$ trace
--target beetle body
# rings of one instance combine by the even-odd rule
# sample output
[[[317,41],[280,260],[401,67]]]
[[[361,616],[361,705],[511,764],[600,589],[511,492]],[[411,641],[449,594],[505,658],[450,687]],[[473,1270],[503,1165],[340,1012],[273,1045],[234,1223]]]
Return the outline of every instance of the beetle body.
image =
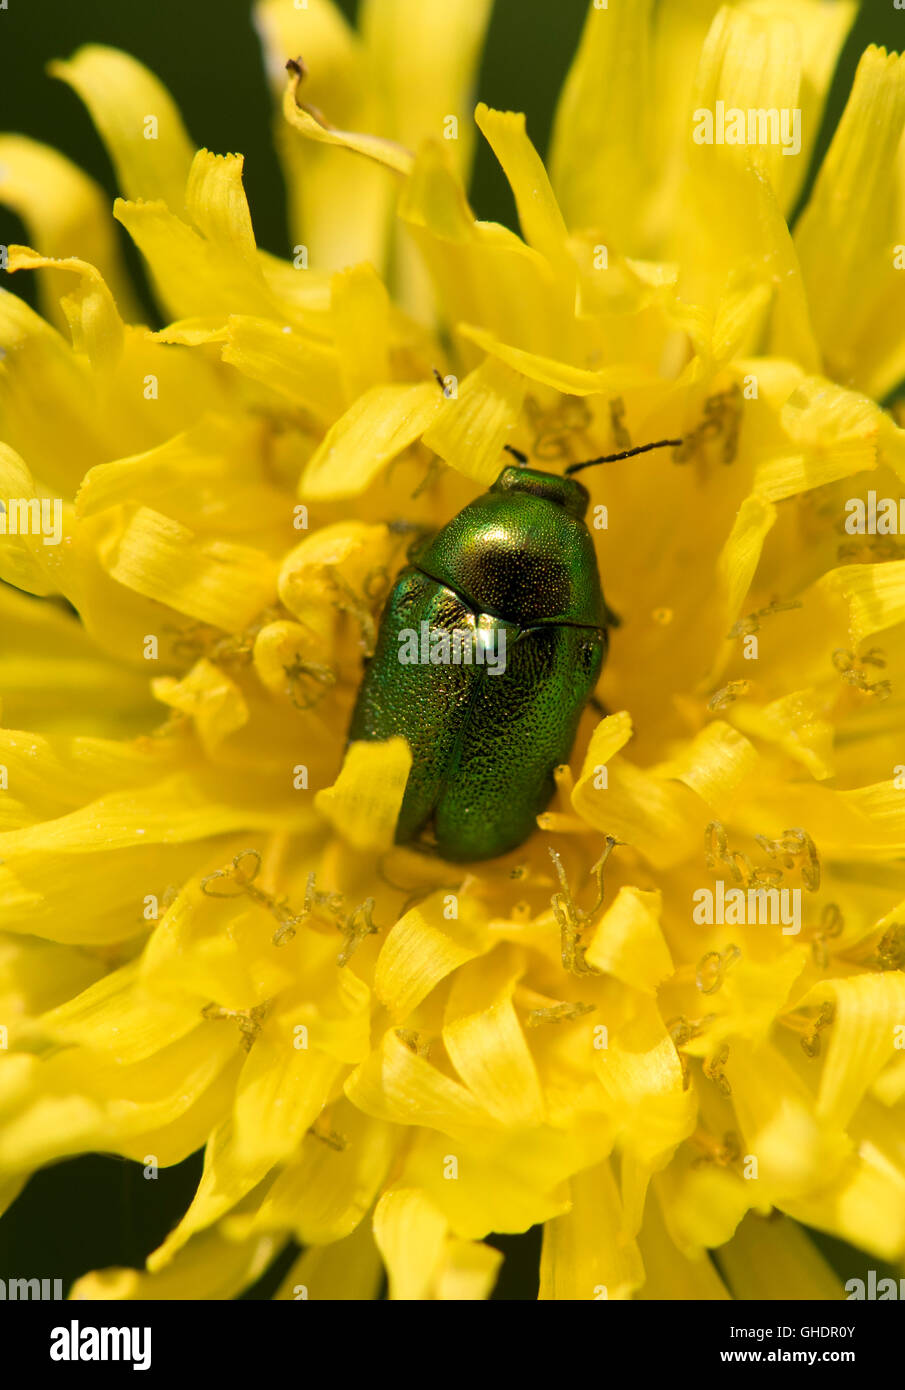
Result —
[[[515,848],[527,838],[554,791],[553,769],[569,759],[583,707],[594,690],[606,654],[610,616],[603,597],[593,541],[584,520],[590,496],[578,481],[530,469],[507,467],[490,490],[471,503],[416,553],[393,587],[382,615],[375,652],[367,664],[349,731],[350,740],[378,741],[401,735],[408,741],[413,759],[395,835],[398,844],[429,838],[437,853],[453,862],[491,858]]]

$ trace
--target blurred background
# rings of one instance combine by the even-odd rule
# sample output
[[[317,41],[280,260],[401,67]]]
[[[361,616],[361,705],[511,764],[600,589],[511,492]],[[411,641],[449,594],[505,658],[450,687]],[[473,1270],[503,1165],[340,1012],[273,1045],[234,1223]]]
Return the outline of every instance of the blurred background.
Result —
[[[83,106],[67,86],[46,76],[45,65],[89,41],[117,46],[141,59],[169,88],[198,147],[245,154],[245,182],[259,246],[282,256],[290,255],[284,192],[271,134],[272,112],[249,0],[11,0],[0,11],[0,131],[26,134],[60,150],[97,179],[113,199],[116,191],[110,162]],[[159,1244],[190,1202],[201,1171],[200,1154],[148,1183],[139,1165],[108,1157],[84,1157],[38,1173],[0,1222],[0,1277],[63,1278],[64,1288],[82,1272],[113,1265],[141,1266],[148,1252]],[[493,106],[526,111],[529,134],[542,154],[547,150],[556,97],[578,41],[589,0],[496,0],[475,95]],[[817,168],[844,105],[860,53],[871,42],[901,51],[905,46],[905,13],[890,0],[865,0],[840,59],[812,167]],[[491,1240],[507,1254],[495,1298],[536,1298],[540,1231]],[[470,193],[477,216],[514,226],[513,198],[487,146],[479,140]],[[868,1264],[884,1276],[880,1260],[863,1257],[827,1237],[814,1237],[844,1278],[863,1277]],[[298,1250],[292,1247],[244,1298],[269,1297]],[[0,207],[0,245],[25,240],[19,221]],[[141,283],[137,254],[123,231],[122,240],[128,264]],[[31,298],[34,277],[18,276],[15,291]],[[358,0],[335,0],[339,8],[354,22]],[[157,318],[146,296],[149,323]]]
[[[52,58],[66,58],[84,42],[115,45],[142,59],[168,86],[197,145],[218,153],[241,152],[245,157],[245,183],[259,245],[276,254],[288,255],[285,196],[271,135],[271,107],[249,0],[19,0],[8,0],[8,10],[0,9],[0,130],[27,134],[61,150],[116,195],[111,166],[83,105],[66,85],[45,75],[45,66]],[[578,42],[589,0],[495,0],[475,96],[499,108],[526,111],[529,134],[542,154],[546,152],[557,94]],[[899,50],[905,48],[905,11],[894,8],[894,0],[865,0],[841,57],[814,160],[818,165],[844,104],[861,51],[871,42]],[[479,138],[470,194],[477,216],[513,225],[514,205],[510,191],[486,143]],[[22,229],[16,219],[0,208],[0,244],[22,241]],[[136,253],[124,231],[121,236],[131,270],[141,279]],[[334,0],[353,23],[359,0]],[[20,275],[16,293],[33,294],[33,277]],[[148,299],[149,322],[157,319]]]

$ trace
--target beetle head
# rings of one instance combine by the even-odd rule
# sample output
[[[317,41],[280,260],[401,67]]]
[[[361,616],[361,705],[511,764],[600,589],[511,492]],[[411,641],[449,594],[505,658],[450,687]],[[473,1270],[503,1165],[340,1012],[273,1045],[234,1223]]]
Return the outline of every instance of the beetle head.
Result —
[[[580,520],[585,517],[591,497],[584,485],[571,478],[525,467],[509,466],[503,469],[490,489],[491,493],[507,493],[518,492],[541,498],[560,506],[568,513]]]

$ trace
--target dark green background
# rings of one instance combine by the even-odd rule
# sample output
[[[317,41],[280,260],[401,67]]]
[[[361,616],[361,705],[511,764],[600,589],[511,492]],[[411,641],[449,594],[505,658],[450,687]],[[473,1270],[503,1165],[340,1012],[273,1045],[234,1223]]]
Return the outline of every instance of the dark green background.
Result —
[[[8,10],[0,10],[0,130],[23,133],[57,147],[99,180],[113,198],[116,191],[109,162],[81,103],[66,86],[45,76],[45,63],[91,41],[123,47],[153,69],[173,93],[195,142],[218,152],[238,151],[246,155],[245,180],[259,245],[280,255],[288,254],[283,185],[271,141],[271,110],[247,0],[8,0]],[[139,1266],[184,1211],[200,1173],[200,1155],[175,1169],[162,1171],[156,1183],[145,1182],[138,1165],[111,1158],[84,1157],[37,1174],[0,1224],[0,1277],[73,1278],[88,1270],[113,1265]],[[497,0],[478,81],[478,96],[494,106],[527,111],[529,132],[542,153],[546,149],[556,96],[578,39],[586,9],[586,0]],[[817,150],[818,161],[843,107],[860,53],[870,41],[901,49],[905,44],[905,12],[894,10],[892,0],[867,0],[842,55]],[[507,1255],[496,1298],[535,1298],[539,1236],[536,1230],[524,1237],[493,1240]],[[471,194],[477,215],[513,224],[513,198],[485,144],[479,141]],[[859,1276],[870,1265],[884,1273],[881,1263],[846,1250],[838,1242],[817,1238],[844,1278]],[[23,241],[23,229],[15,218],[0,209],[0,243]],[[292,1252],[250,1294],[261,1298],[275,1286]],[[16,291],[31,293],[30,277],[18,277]],[[357,0],[339,0],[342,10],[354,17]],[[127,238],[122,235],[131,267],[138,265]]]

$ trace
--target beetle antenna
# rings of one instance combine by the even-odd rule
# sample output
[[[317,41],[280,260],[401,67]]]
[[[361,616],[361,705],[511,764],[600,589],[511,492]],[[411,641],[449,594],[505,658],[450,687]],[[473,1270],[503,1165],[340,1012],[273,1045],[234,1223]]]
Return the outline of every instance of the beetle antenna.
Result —
[[[683,439],[666,439],[631,448],[622,452],[605,456],[596,457],[586,461],[570,465],[565,470],[565,475],[569,476],[586,468],[600,464],[623,460],[655,449],[666,447],[678,447],[683,443]]]
[[[527,464],[528,460],[528,455],[508,443],[503,445],[504,450],[510,453],[517,461],[521,465]]]

